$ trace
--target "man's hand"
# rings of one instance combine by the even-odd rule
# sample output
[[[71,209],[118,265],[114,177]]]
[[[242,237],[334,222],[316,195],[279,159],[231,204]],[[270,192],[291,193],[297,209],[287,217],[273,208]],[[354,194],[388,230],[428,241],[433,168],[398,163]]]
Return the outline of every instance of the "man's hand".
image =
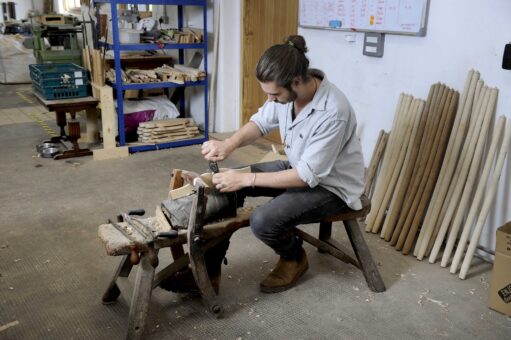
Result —
[[[227,141],[219,141],[211,140],[202,144],[202,148],[201,152],[205,159],[209,161],[221,161],[227,158],[232,151],[231,147]]]
[[[216,188],[221,192],[233,192],[252,185],[253,173],[242,173],[231,170],[226,171],[218,173],[213,175],[212,181]]]

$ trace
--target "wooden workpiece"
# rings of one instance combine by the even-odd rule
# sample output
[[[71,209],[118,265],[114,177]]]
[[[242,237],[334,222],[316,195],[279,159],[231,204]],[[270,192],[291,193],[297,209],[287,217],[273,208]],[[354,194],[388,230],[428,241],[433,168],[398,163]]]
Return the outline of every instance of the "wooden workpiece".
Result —
[[[483,89],[484,101],[477,101],[477,105],[474,111],[476,115],[476,119],[469,130],[466,141],[463,147],[461,155],[453,181],[450,183],[448,191],[448,200],[443,202],[440,213],[435,216],[430,222],[429,224],[424,224],[422,232],[416,247],[417,249],[416,255],[418,260],[422,260],[426,252],[428,245],[436,227],[442,220],[446,214],[448,202],[457,201],[458,197],[454,193],[460,192],[464,185],[470,164],[472,160],[473,153],[483,120],[484,113],[480,113],[482,105],[486,106],[489,99],[489,93],[486,88]]]
[[[401,215],[398,222],[399,226],[397,230],[401,229],[400,233],[393,233],[392,241],[395,242],[397,250],[402,250],[404,254],[407,254],[415,238],[418,227],[423,217],[424,211],[428,204],[431,192],[431,187],[436,183],[438,163],[441,162],[445,149],[446,129],[450,132],[452,121],[446,111],[451,112],[448,108],[453,105],[457,105],[457,93],[449,89],[444,85],[440,85],[437,92],[433,94],[424,134],[421,143],[420,158],[414,170],[411,188],[410,199],[405,202],[404,207],[406,214]]]
[[[444,219],[448,209],[448,204],[454,199],[453,195],[456,187],[459,181],[461,187],[466,179],[466,174],[463,169],[463,163],[471,161],[476,140],[483,120],[484,112],[481,114],[481,107],[486,106],[490,94],[487,88],[481,80],[477,82],[473,104],[471,111],[471,119],[466,137],[458,160],[450,182],[446,183],[447,187],[447,192],[441,205],[439,205],[440,209],[439,213],[433,214],[431,221],[427,221],[426,226],[421,232],[413,254],[421,259],[427,255],[433,246],[432,237],[435,238],[442,220]],[[421,247],[424,247],[424,255],[422,254]]]
[[[462,143],[465,139],[469,123],[472,110],[472,105],[476,88],[479,78],[479,73],[471,71],[470,70],[465,87],[465,92],[462,97],[463,101],[460,105],[456,114],[456,118],[454,123],[442,168],[438,181],[431,199],[430,204],[423,223],[423,227],[429,225],[431,219],[437,219],[446,195],[454,172],[459,155],[461,151]],[[420,234],[418,244],[420,244],[421,235]]]
[[[394,119],[392,128],[387,146],[387,150],[375,188],[371,202],[372,210],[366,217],[366,231],[370,231],[376,233],[379,229],[375,222],[379,210],[381,206],[381,202],[385,194],[387,181],[391,174],[396,157],[399,147],[399,141],[402,135],[402,127],[405,120],[406,113],[411,103],[412,99],[410,95],[401,94],[399,98],[398,105]]]
[[[469,195],[472,191],[476,178],[486,142],[496,103],[496,91],[491,90],[492,97],[488,103],[488,107],[481,107],[481,115],[483,119],[480,132],[474,134],[475,143],[465,143],[475,150],[468,150],[465,156],[460,159],[461,168],[457,183],[455,183],[453,193],[444,206],[449,206],[442,222],[440,219],[437,223],[440,227],[430,254],[429,261],[434,263],[442,245],[446,234],[456,210],[465,210]],[[425,252],[419,252],[419,256],[424,256]],[[471,153],[474,157],[468,157]],[[423,251],[426,246],[422,245]]]
[[[459,98],[459,93],[453,90],[448,90],[447,98],[441,100],[441,104],[437,109],[440,122],[434,134],[433,142],[430,146],[431,150],[425,170],[423,179],[421,182],[421,188],[418,206],[414,212],[414,216],[412,220],[410,230],[408,234],[402,250],[403,254],[408,254],[413,245],[418,227],[422,222],[431,198],[432,193],[435,186],[444,156],[448,140],[450,135]]]
[[[433,95],[432,102],[425,129],[422,142],[423,146],[421,157],[424,163],[415,170],[413,175],[414,179],[414,184],[413,188],[415,193],[411,200],[412,207],[409,211],[403,227],[401,236],[395,248],[403,251],[403,255],[408,253],[409,243],[414,241],[418,225],[416,221],[419,215],[417,214],[424,200],[424,192],[428,182],[434,175],[431,171],[432,161],[437,149],[435,142],[438,130],[441,125],[440,107],[444,104],[448,93],[448,88],[440,83],[437,93]]]
[[[412,101],[407,109],[406,118],[403,122],[402,131],[399,140],[399,146],[396,150],[394,159],[391,163],[386,181],[387,187],[379,201],[379,208],[372,222],[373,226],[372,232],[378,232],[382,223],[387,206],[394,189],[394,187],[397,181],[401,167],[405,157],[407,147],[414,123],[416,121],[415,108],[416,106],[413,100]]]
[[[477,214],[483,201],[483,195],[485,195],[486,184],[489,178],[492,166],[494,161],[494,157],[488,157],[485,164],[484,169],[471,205],[467,218],[463,227],[461,235],[458,242],[457,248],[451,263],[450,270],[452,274],[456,273],[461,262],[465,249],[468,240]],[[492,201],[493,197],[484,196],[484,200]],[[508,134],[510,129],[509,121],[506,127],[506,134]],[[500,146],[499,151],[499,157],[502,150],[502,144],[499,143]]]
[[[491,182],[487,191],[484,202],[476,222],[465,257],[460,270],[459,278],[465,279],[477,246],[487,217],[496,194],[498,185],[504,164],[504,162],[508,154],[511,137],[511,119],[509,119],[507,125],[503,140],[500,146],[499,152]],[[462,254],[461,250],[459,253],[458,254]],[[463,243],[463,249],[465,244]]]
[[[380,236],[383,238],[392,229],[383,215],[387,209],[387,219],[389,213],[394,210],[396,211],[399,209],[395,199],[398,195],[403,182],[409,178],[408,171],[412,166],[410,158],[415,158],[417,150],[414,149],[414,140],[418,132],[420,124],[422,120],[422,115],[424,107],[424,101],[415,98],[412,103],[410,120],[407,123],[407,129],[406,134],[402,142],[403,145],[401,149],[399,158],[390,181],[391,186],[395,186],[393,190],[388,190],[384,197],[382,206],[386,209],[381,209],[376,223],[383,224]]]
[[[465,216],[467,208],[469,205],[469,200],[472,196],[472,188],[466,188],[455,217],[451,225],[445,248],[442,255],[441,266],[446,268],[456,241],[458,237],[462,221]],[[504,131],[506,119],[502,115],[498,120],[493,135],[490,147],[488,151],[482,172],[478,180],[476,195],[477,197],[477,192],[483,189],[479,187],[483,188],[488,178],[498,145]],[[475,211],[479,204],[477,200],[472,200],[471,208],[467,220],[474,220],[470,213],[470,212]],[[469,176],[475,176],[478,172],[478,167],[472,167]],[[429,262],[433,263],[436,259],[435,257],[431,257]]]
[[[417,158],[423,131],[426,120],[424,113],[425,101],[417,99],[416,98],[417,104],[415,115],[415,121],[409,141],[405,158],[403,162],[403,166],[400,172],[398,181],[396,185],[392,199],[390,202],[389,207],[381,232],[380,236],[387,241],[389,241],[392,235],[397,218],[401,209],[402,204],[406,196],[406,192],[410,182],[414,166]]]
[[[403,242],[398,245],[398,237],[404,238],[407,234],[409,229],[410,221],[406,222],[411,210],[415,196],[418,195],[419,184],[422,178],[422,174],[426,165],[428,152],[428,140],[430,138],[431,131],[431,127],[435,118],[433,112],[433,106],[438,99],[441,88],[440,84],[435,84],[430,88],[430,92],[428,95],[428,100],[426,104],[426,109],[423,114],[425,115],[426,121],[420,144],[418,161],[415,164],[412,174],[412,179],[407,192],[408,198],[403,202],[397,223],[394,227],[394,231],[391,240],[391,245],[396,246],[396,250],[400,250]]]

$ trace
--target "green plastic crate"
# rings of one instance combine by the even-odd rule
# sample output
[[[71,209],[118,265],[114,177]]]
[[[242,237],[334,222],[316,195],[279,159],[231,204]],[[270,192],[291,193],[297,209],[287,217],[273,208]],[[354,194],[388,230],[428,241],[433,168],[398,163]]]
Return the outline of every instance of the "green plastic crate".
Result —
[[[88,91],[89,79],[87,70],[75,64],[29,64],[31,78],[33,82],[34,88],[43,98],[47,100],[84,97],[88,95]]]

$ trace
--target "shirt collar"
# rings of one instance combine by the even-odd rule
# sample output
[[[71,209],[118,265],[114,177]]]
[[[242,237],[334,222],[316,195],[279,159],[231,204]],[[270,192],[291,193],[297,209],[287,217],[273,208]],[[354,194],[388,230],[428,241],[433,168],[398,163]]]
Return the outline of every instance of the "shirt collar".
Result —
[[[329,91],[328,90],[328,86],[329,82],[323,71],[316,69],[311,69],[310,71],[311,75],[318,77],[322,80],[310,104],[310,107],[315,110],[326,110],[326,105]],[[313,112],[312,110],[309,114]]]
[[[301,122],[310,116],[317,111],[322,111],[326,110],[326,106],[329,93],[328,86],[329,83],[325,75],[321,70],[315,69],[310,69],[310,72],[312,75],[322,79],[321,83],[317,89],[311,102],[305,106],[301,113],[297,117],[290,126],[294,126]],[[291,117],[292,102],[288,112],[289,117]]]

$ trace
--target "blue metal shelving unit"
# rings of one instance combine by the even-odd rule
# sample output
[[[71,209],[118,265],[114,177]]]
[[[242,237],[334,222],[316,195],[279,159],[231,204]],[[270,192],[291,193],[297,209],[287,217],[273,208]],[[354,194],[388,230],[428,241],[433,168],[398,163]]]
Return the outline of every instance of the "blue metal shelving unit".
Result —
[[[200,86],[204,87],[204,136],[199,138],[178,141],[147,145],[128,146],[130,152],[146,151],[159,149],[192,145],[202,143],[208,139],[209,116],[208,111],[208,79],[196,82],[185,82],[185,84],[179,84],[168,82],[131,84],[122,84],[121,67],[120,51],[126,51],[172,49],[179,50],[178,64],[184,64],[184,49],[203,49],[204,71],[208,74],[207,45],[207,0],[94,0],[97,18],[100,10],[96,4],[107,3],[111,4],[112,32],[112,36],[113,44],[101,44],[114,51],[114,63],[116,79],[116,84],[111,84],[117,95],[117,105],[119,133],[119,144],[122,146],[126,145],[124,126],[123,91],[128,90]],[[178,29],[183,30],[183,6],[198,6],[202,7],[203,15],[203,42],[191,44],[175,44],[169,43],[162,46],[157,44],[120,44],[119,39],[117,4],[172,5],[177,6],[178,18]],[[180,98],[180,112],[184,115],[185,109],[184,97]]]

